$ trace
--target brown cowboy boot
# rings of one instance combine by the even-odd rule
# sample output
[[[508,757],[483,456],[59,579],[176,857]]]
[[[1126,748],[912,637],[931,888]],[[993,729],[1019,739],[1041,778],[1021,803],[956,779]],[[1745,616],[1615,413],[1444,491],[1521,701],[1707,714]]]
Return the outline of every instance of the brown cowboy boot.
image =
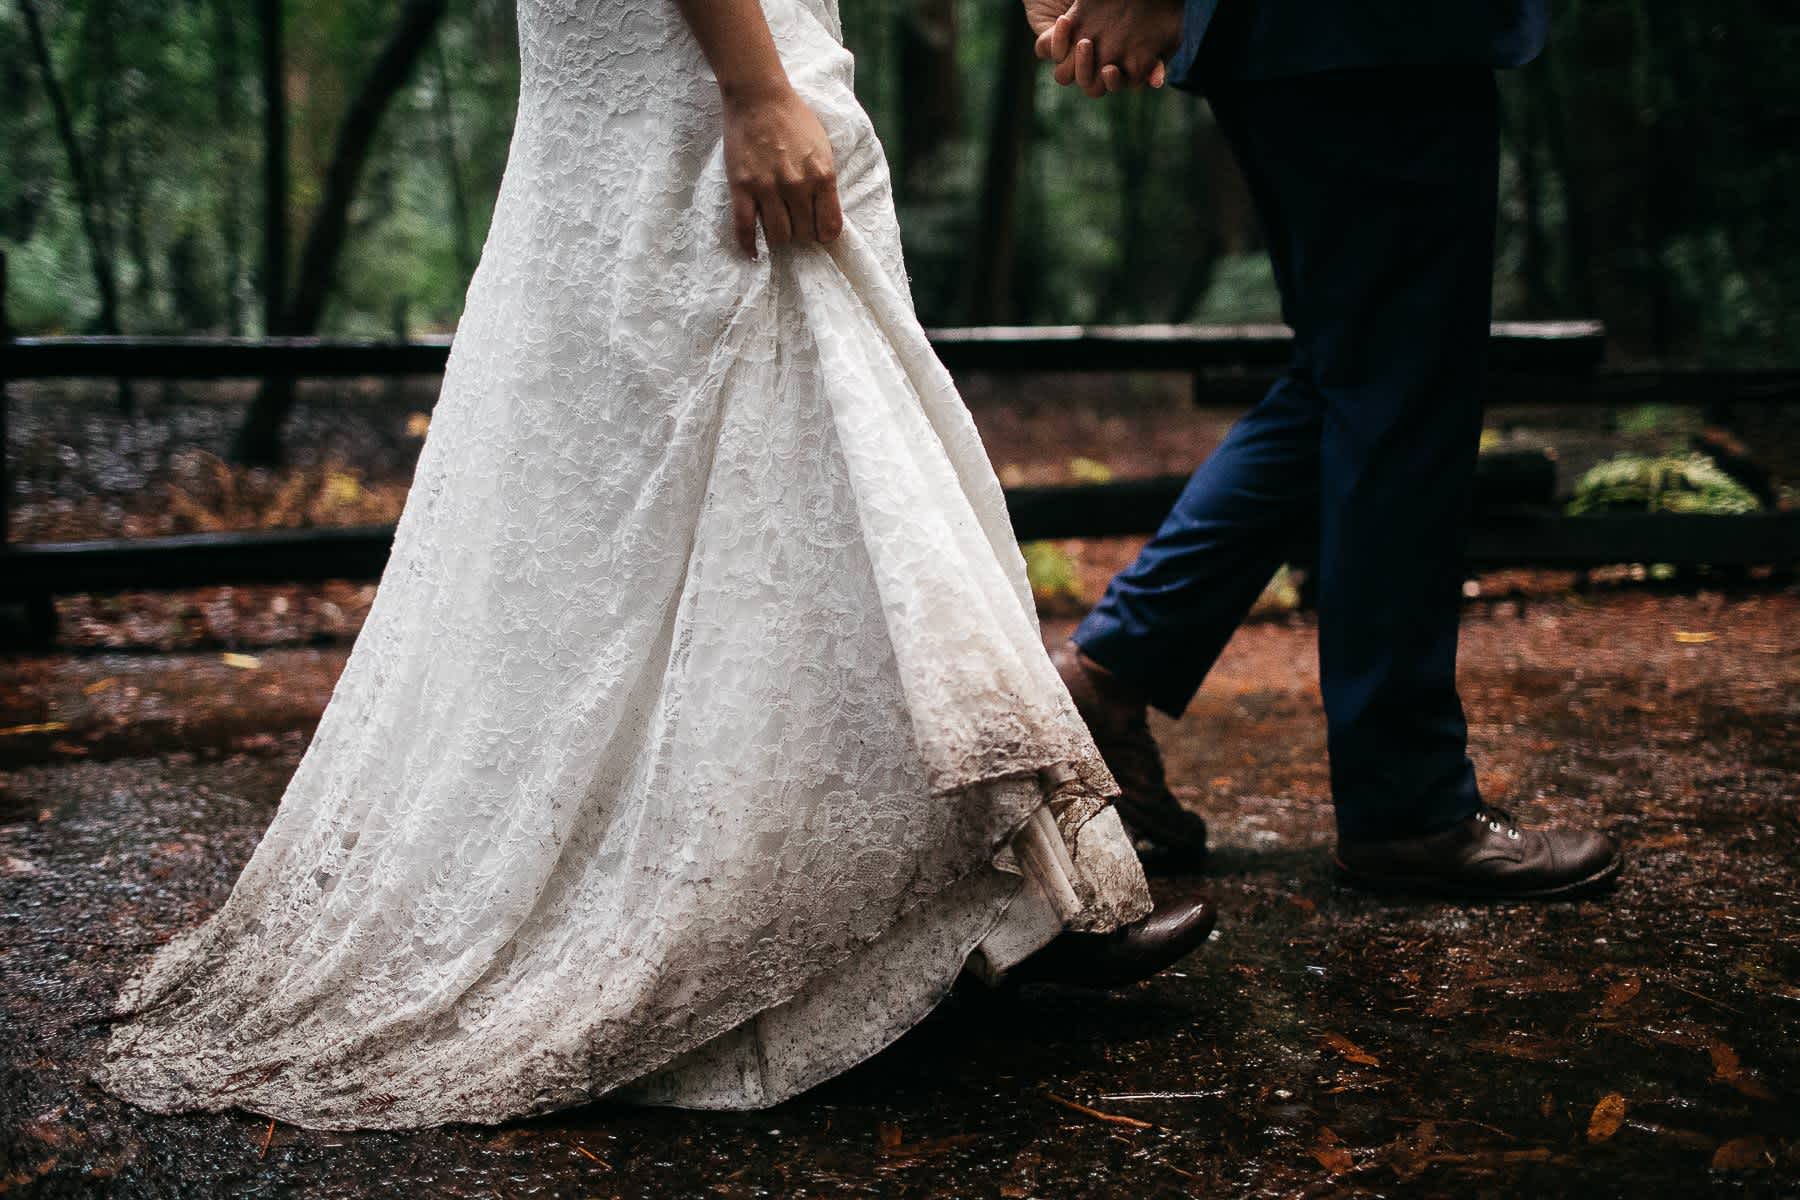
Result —
[[[1139,850],[1145,861],[1176,868],[1198,869],[1205,860],[1207,845],[1206,824],[1200,816],[1184,809],[1167,785],[1162,757],[1147,724],[1147,702],[1135,689],[1087,657],[1071,639],[1055,650],[1051,657],[1105,762],[1122,791],[1115,805],[1129,833],[1140,843]]]
[[[1486,805],[1454,826],[1422,836],[1394,840],[1340,842],[1336,862],[1342,881],[1370,891],[1409,893],[1474,900],[1562,899],[1588,895],[1608,887],[1622,868],[1617,847],[1607,835],[1594,831],[1521,830],[1504,811]]]

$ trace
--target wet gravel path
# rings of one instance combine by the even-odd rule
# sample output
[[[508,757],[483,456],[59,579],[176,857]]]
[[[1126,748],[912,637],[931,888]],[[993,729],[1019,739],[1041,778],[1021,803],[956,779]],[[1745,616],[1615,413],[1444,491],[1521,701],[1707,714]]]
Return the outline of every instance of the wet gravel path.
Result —
[[[1610,899],[1552,906],[1471,908],[1379,901],[1338,890],[1327,871],[1330,827],[1311,622],[1293,617],[1246,628],[1184,721],[1160,725],[1185,800],[1212,820],[1219,852],[1206,876],[1157,880],[1164,893],[1210,892],[1222,909],[1220,931],[1203,953],[1137,990],[1108,995],[1042,987],[1014,995],[956,997],[889,1052],[799,1100],[761,1114],[718,1115],[589,1108],[499,1128],[456,1128],[411,1135],[314,1133],[237,1115],[157,1118],[137,1114],[83,1082],[113,989],[144,952],[216,907],[270,816],[344,658],[344,646],[268,650],[230,661],[215,652],[0,660],[0,1192],[23,1195],[896,1196],[1426,1195],[1793,1193],[1800,1189],[1800,744],[1800,596],[1769,593],[1731,597],[1625,595],[1479,607],[1465,632],[1465,691],[1488,796],[1530,821],[1600,822],[1627,844],[1630,870]]]

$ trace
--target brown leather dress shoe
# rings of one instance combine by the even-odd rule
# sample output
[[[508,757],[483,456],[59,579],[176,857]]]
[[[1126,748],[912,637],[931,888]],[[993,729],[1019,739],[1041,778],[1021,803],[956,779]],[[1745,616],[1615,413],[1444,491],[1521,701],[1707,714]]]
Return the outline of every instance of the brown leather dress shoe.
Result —
[[[1183,808],[1168,786],[1162,757],[1147,724],[1147,701],[1124,682],[1086,656],[1072,640],[1057,648],[1051,657],[1106,764],[1122,791],[1115,805],[1129,833],[1138,841],[1141,857],[1174,868],[1198,869],[1204,862],[1208,846],[1205,819]]]
[[[1622,867],[1617,847],[1609,837],[1596,831],[1545,831],[1520,829],[1504,811],[1488,806],[1452,827],[1420,837],[1396,840],[1340,842],[1336,862],[1342,881],[1370,891],[1412,893],[1473,900],[1559,899],[1590,895],[1609,886]]]
[[[1208,938],[1215,924],[1215,911],[1209,902],[1203,900],[1160,905],[1141,920],[1108,933],[1064,933],[1005,976],[1008,983],[1046,982],[1100,988],[1116,988],[1131,985],[1155,975],[1199,948]]]

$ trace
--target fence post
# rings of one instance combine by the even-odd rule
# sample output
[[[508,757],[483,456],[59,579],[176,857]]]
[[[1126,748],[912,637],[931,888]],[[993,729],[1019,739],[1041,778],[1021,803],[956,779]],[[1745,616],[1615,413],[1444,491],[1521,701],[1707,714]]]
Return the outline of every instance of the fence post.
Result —
[[[8,447],[10,436],[8,384],[10,380],[10,359],[14,334],[7,312],[7,260],[4,250],[0,248],[0,559],[4,559],[10,544],[10,520],[13,482]],[[18,640],[29,646],[47,646],[54,640],[56,617],[53,595],[45,593],[26,595],[20,603],[8,602],[4,625],[8,642]]]
[[[0,553],[9,541],[10,519],[11,479],[9,463],[6,451],[9,435],[7,390],[12,332],[7,311],[7,259],[4,249],[0,247]]]

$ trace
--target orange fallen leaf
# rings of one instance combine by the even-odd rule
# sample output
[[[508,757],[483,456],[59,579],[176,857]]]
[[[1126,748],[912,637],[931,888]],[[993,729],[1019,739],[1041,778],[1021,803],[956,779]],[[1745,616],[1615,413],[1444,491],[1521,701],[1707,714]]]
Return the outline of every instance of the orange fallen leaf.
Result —
[[[1711,1166],[1713,1170],[1740,1170],[1753,1169],[1767,1165],[1770,1160],[1769,1149],[1765,1139],[1759,1136],[1751,1136],[1731,1140],[1719,1146],[1712,1157]]]
[[[1681,644],[1704,644],[1716,641],[1719,635],[1713,632],[1683,631],[1676,631],[1674,635],[1675,640]]]
[[[1626,1111],[1626,1100],[1617,1092],[1605,1095],[1596,1104],[1591,1114],[1587,1132],[1588,1142],[1595,1143],[1607,1141],[1615,1135],[1622,1126]]]
[[[1334,1175],[1345,1173],[1354,1167],[1354,1157],[1348,1148],[1344,1147],[1335,1133],[1328,1127],[1321,1127],[1316,1143],[1308,1152],[1325,1169]]]
[[[1345,1037],[1336,1033],[1328,1032],[1320,1036],[1320,1040],[1325,1046],[1334,1051],[1348,1061],[1359,1065],[1380,1066],[1380,1060]]]
[[[69,728],[68,722],[59,721],[47,721],[47,722],[23,724],[0,728],[0,736],[9,736],[58,732]]]
[[[1628,976],[1611,984],[1606,988],[1602,1001],[1602,1008],[1608,1012],[1616,1011],[1636,997],[1641,992],[1642,982],[1638,976]]]
[[[1736,1051],[1728,1045],[1714,1039],[1707,1046],[1715,1071],[1714,1079],[1729,1085],[1741,1093],[1754,1099],[1773,1101],[1776,1097],[1767,1087],[1744,1067]]]

